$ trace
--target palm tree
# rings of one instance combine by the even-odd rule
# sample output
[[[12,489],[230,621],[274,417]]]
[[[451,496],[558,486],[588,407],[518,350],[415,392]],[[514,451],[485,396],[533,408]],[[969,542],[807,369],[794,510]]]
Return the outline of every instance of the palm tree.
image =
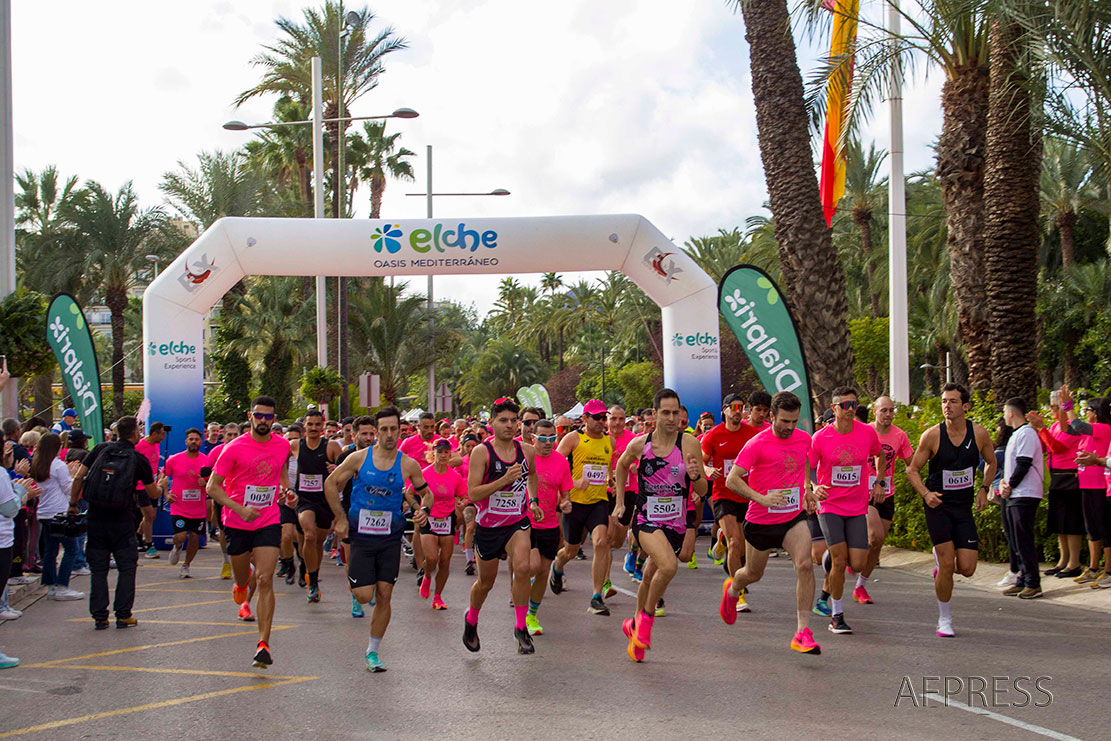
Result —
[[[738,2],[745,24],[745,36],[748,43],[759,145],[773,217],[785,292],[790,303],[799,313],[799,325],[812,376],[812,386],[816,396],[824,396],[835,386],[853,381],[853,356],[849,334],[844,274],[838,261],[823,216],[812,158],[803,85],[797,61],[786,0],[749,0]]]
[[[562,277],[557,272],[548,272],[542,274],[541,283],[542,290],[550,295],[554,295],[564,284]]]
[[[684,243],[684,250],[716,283],[720,283],[721,279],[728,270],[742,261],[741,257],[746,241],[745,235],[739,228],[735,227],[731,230],[720,229],[717,235],[702,237],[693,237]]]
[[[547,376],[547,368],[533,352],[520,346],[507,337],[499,337],[485,345],[463,376],[460,393],[466,403],[473,405],[486,405],[501,396],[514,396],[517,389],[544,380]]]
[[[86,248],[85,270],[95,278],[111,314],[112,354],[113,413],[116,418],[123,416],[125,313],[128,303],[128,292],[136,283],[136,273],[148,269],[147,254],[161,254],[167,263],[175,255],[168,245],[161,244],[156,240],[166,227],[166,216],[160,207],[141,209],[130,180],[114,195],[97,183],[90,181],[74,199],[71,218]]]
[[[266,215],[276,215],[310,217],[314,214],[311,163],[312,142],[311,131],[307,126],[279,126],[260,130],[256,138],[244,146],[250,168],[260,175],[265,189],[261,197],[266,204]],[[273,120],[280,122],[304,121],[310,117],[310,106],[284,94],[274,105]]]
[[[1039,178],[1042,148],[1041,132],[1035,127],[1031,85],[1039,74],[1027,72],[1031,67],[1029,40],[1015,21],[1000,15],[993,18],[990,31],[991,71],[984,186],[985,230],[986,302],[990,317],[991,377],[997,406],[1001,409],[1004,400],[1014,397],[1036,400],[1038,385],[1038,356],[1029,351],[1031,338],[1038,334],[1038,318],[1036,314],[1038,255],[1040,245],[1039,214]]]
[[[1085,150],[1059,137],[1051,137],[1044,142],[1044,156],[1039,181],[1041,200],[1041,208],[1046,234],[1056,228],[1060,239],[1062,268],[1068,270],[1075,264],[1074,229],[1078,216],[1083,211],[1095,207],[1101,202],[1094,186],[1092,166]]]
[[[279,418],[287,417],[292,404],[292,392],[295,367],[304,363],[315,348],[313,304],[300,300],[298,278],[265,276],[252,279],[238,303],[238,310],[222,320],[237,336],[228,341],[228,352],[238,353],[249,360],[258,376],[260,391],[274,397],[277,404],[276,412]]]
[[[399,395],[406,379],[430,363],[435,344],[427,334],[427,317],[424,297],[404,294],[407,284],[388,285],[382,278],[369,278],[362,290],[352,295],[353,310],[351,317],[352,353],[368,371],[380,376],[380,390],[385,403],[394,403]]]
[[[176,170],[164,173],[160,188],[170,202],[183,218],[193,221],[205,229],[220,218],[227,216],[250,216],[256,213],[260,188],[259,175],[247,166],[246,152],[225,152],[217,150],[213,152],[202,151],[198,156],[198,166],[194,168],[182,161],[178,161]]]
[[[357,178],[352,185],[353,190],[359,181],[370,184],[370,219],[380,219],[381,205],[388,178],[409,181],[415,180],[412,164],[405,159],[416,155],[405,147],[398,148],[397,141],[401,133],[385,134],[386,121],[365,121],[364,126],[365,138],[356,133],[350,137],[351,161],[353,166],[357,162],[364,163],[356,169]]]
[[[875,276],[875,249],[873,243],[872,230],[875,220],[873,214],[885,204],[886,178],[880,175],[880,169],[887,155],[885,151],[876,149],[873,141],[866,153],[857,139],[846,150],[847,162],[844,199],[849,202],[851,218],[859,233],[859,258],[864,274],[864,288],[867,295],[872,317],[879,317],[885,314],[881,306],[881,291]]]

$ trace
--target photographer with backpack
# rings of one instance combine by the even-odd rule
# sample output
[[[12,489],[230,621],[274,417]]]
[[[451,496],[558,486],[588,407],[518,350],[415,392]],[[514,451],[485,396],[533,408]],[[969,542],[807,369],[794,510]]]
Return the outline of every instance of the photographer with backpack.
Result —
[[[136,497],[137,485],[141,483],[144,492],[156,501],[160,493],[149,460],[134,449],[140,438],[137,420],[132,416],[124,416],[115,424],[119,441],[98,444],[86,457],[74,477],[70,497],[69,512],[76,512],[78,500],[84,498],[89,506],[86,556],[91,569],[90,610],[97,630],[108,629],[108,576],[110,556],[115,558],[118,570],[114,609],[117,628],[126,628],[138,624],[131,614],[134,598],[138,558],[135,520],[138,503]]]

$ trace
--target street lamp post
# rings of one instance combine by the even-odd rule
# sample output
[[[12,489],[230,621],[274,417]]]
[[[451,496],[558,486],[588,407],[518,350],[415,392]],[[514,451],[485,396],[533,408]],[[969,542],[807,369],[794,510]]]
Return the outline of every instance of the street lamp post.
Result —
[[[406,196],[417,196],[426,198],[426,216],[430,221],[433,217],[433,198],[439,196],[506,196],[511,194],[508,190],[500,188],[487,192],[466,192],[434,193],[432,185],[432,145],[426,145],[426,193],[407,193]],[[429,411],[436,412],[435,363],[434,358],[429,362],[428,373],[428,391]],[[429,317],[429,341],[431,342],[434,329],[433,286],[433,276],[430,272],[427,279],[427,305]]]
[[[343,41],[352,31],[359,21],[359,14],[352,10],[344,16],[344,27],[338,37],[337,50],[336,90],[337,112],[337,141],[335,183],[334,182],[335,218],[343,218],[346,182],[344,166],[345,131],[343,90],[342,85],[344,65],[343,60]],[[345,340],[345,331],[347,319],[346,304],[347,279],[342,275],[337,277],[336,313],[337,321],[337,368],[344,381],[340,397],[339,418],[345,413],[348,405],[347,370]]]
[[[314,218],[324,218],[323,163],[323,123],[396,118],[406,119],[419,117],[418,112],[409,108],[399,108],[386,115],[351,117],[340,116],[334,119],[323,119],[322,68],[320,57],[313,57],[311,61],[312,89],[312,119],[307,120],[250,124],[235,120],[226,122],[222,128],[234,131],[243,131],[259,128],[276,128],[284,126],[312,125],[313,143],[313,168]],[[323,368],[327,365],[326,277],[316,276],[316,287],[317,364]]]

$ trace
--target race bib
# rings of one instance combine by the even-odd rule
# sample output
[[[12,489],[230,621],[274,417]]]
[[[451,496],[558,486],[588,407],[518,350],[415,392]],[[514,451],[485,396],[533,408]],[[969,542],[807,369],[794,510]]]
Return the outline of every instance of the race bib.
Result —
[[[678,518],[682,512],[683,498],[675,496],[664,497],[660,496],[647,496],[644,510],[646,519],[651,522],[661,522],[672,521]]]
[[[861,466],[857,465],[855,466],[833,466],[831,470],[831,486],[842,487],[855,486],[861,481]]]
[[[188,489],[181,492],[181,502],[190,502],[201,501],[202,497],[201,489]]]
[[[451,516],[447,517],[439,518],[429,518],[429,524],[431,532],[438,535],[451,535]]]
[[[306,493],[323,492],[324,475],[320,474],[301,474],[298,476],[299,486],[299,492]]]
[[[392,512],[388,511],[376,511],[361,509],[359,512],[359,518],[357,530],[359,534],[378,536],[387,535],[391,534]]]
[[[722,473],[724,477],[728,477],[729,474],[734,464],[733,460],[725,460],[723,463],[723,468]]]
[[[496,492],[490,496],[490,511],[496,514],[509,515],[520,514],[523,510],[524,493],[502,492]]]
[[[786,498],[786,503],[780,507],[771,507],[767,508],[769,513],[792,513],[798,511],[800,504],[800,487],[791,487],[780,489],[769,489],[767,493],[770,495],[783,494]]]
[[[1083,464],[1079,464],[1078,463],[1077,468],[1078,473],[1082,472],[1086,470],[1086,466]]]
[[[246,485],[244,488],[244,505],[262,508],[266,508],[273,504],[277,487],[275,486],[266,486]]]
[[[893,476],[886,476],[882,481],[883,489],[884,487],[885,496],[890,497],[892,494],[893,480]],[[869,493],[875,484],[877,479],[875,475],[871,474],[870,473],[868,483]]]
[[[595,465],[587,464],[583,466],[583,476],[589,485],[602,485],[606,484],[607,474],[607,467],[600,465]]]
[[[971,467],[957,471],[943,470],[942,475],[943,491],[950,491],[966,489],[972,487],[974,483],[974,469]]]

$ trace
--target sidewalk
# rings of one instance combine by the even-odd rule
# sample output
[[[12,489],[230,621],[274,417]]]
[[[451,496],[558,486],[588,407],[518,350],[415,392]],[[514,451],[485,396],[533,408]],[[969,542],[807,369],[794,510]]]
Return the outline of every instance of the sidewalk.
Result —
[[[1091,589],[1089,584],[1077,584],[1071,579],[1058,579],[1052,576],[1042,576],[1041,585],[1044,595],[1037,601],[1050,601],[1057,604],[1111,614],[1111,589]],[[931,579],[935,564],[931,553],[886,546],[881,551],[880,563],[882,568],[896,568],[915,573]],[[955,575],[955,583],[997,593],[1003,589],[995,584],[1008,573],[1008,565],[980,562],[972,578]],[[1043,563],[1041,567],[1042,572],[1051,565]]]

